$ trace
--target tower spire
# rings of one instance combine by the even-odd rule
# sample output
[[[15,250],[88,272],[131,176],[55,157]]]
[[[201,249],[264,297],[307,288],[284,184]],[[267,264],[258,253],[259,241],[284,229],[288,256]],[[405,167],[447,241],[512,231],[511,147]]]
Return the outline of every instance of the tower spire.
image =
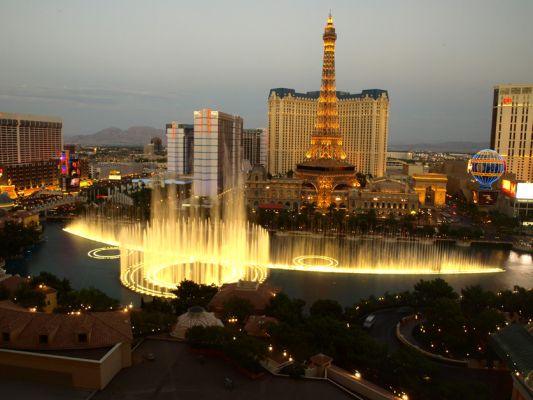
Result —
[[[324,32],[323,37],[324,49],[322,75],[320,94],[314,131],[311,140],[311,145],[306,154],[307,159],[314,159],[321,158],[343,160],[346,158],[346,154],[342,148],[342,138],[340,134],[340,128],[337,107],[337,101],[335,75],[335,44],[337,36],[335,30],[333,19],[330,12]]]
[[[338,185],[343,184],[354,187],[358,186],[355,176],[355,167],[345,161],[347,155],[343,149],[343,141],[340,133],[339,114],[338,116],[335,76],[335,43],[337,38],[332,17],[330,12],[323,35],[324,51],[321,86],[317,109],[316,121],[310,142],[310,146],[305,155],[306,159],[297,165],[296,172],[297,177],[313,184],[316,189],[316,203],[319,209],[324,209],[330,206],[332,201],[332,192]]]

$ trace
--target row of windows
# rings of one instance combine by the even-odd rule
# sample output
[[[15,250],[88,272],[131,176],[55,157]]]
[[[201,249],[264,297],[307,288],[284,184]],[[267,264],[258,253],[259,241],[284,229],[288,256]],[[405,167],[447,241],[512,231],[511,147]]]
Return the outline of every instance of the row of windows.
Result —
[[[363,204],[363,208],[375,208],[398,209],[402,209],[407,210],[410,206],[406,203],[400,203],[370,202],[371,203],[364,202]],[[412,203],[410,208],[413,210],[414,209],[415,209],[416,204]]]

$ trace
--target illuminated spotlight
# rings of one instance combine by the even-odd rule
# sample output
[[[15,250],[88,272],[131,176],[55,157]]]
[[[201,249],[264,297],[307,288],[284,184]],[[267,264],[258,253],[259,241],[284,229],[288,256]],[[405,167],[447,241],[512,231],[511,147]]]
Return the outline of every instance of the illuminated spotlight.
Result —
[[[91,250],[86,254],[91,258],[103,260],[117,259],[120,258],[120,247],[116,247],[112,246],[114,247],[103,247]],[[114,252],[110,254],[107,254],[111,252]]]
[[[339,262],[335,259],[331,257],[318,255],[306,255],[302,256],[298,256],[293,259],[293,264],[299,267],[326,268],[334,268],[338,266]]]
[[[135,263],[129,263],[127,259],[125,268],[121,270],[120,279],[123,285],[131,290],[143,294],[166,298],[175,298],[173,291],[179,283],[184,279],[196,279],[201,275],[201,281],[208,283],[213,283],[219,286],[225,283],[230,283],[237,282],[242,279],[263,282],[268,277],[268,268],[254,264],[250,264],[234,268],[235,264],[228,261],[207,260],[205,259],[200,262],[196,260],[186,259],[182,258],[181,260],[177,259],[173,262],[169,264],[165,264],[148,266],[143,262]],[[179,270],[195,271],[199,276],[183,275],[179,275]],[[225,278],[221,281],[214,279],[221,276]],[[177,276],[173,276],[173,272],[178,272]]]

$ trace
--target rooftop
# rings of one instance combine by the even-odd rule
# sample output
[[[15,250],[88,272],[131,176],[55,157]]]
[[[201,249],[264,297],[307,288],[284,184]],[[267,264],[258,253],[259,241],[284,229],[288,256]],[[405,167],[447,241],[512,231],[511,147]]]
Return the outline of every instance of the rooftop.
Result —
[[[248,285],[240,283],[231,283],[222,285],[210,302],[208,306],[209,309],[220,310],[223,308],[223,304],[232,297],[237,297],[249,300],[257,311],[263,311],[269,303],[272,297],[274,297],[280,290],[265,283],[259,284],[253,289]]]
[[[359,93],[351,93],[344,91],[336,91],[338,100],[362,99],[368,97],[376,100],[383,96],[388,98],[388,91],[380,89],[366,89]],[[318,99],[320,95],[320,91],[310,91],[305,93],[301,93],[297,92],[293,89],[287,88],[272,88],[270,92],[269,96],[276,95],[281,98],[289,96],[300,98],[311,99]]]
[[[531,332],[527,330],[526,326],[521,324],[512,324],[492,334],[490,339],[496,352],[506,363],[509,369],[518,371],[523,374],[526,374],[533,370],[533,336]]]
[[[118,311],[66,314],[49,314],[30,311],[9,301],[0,301],[0,333],[9,335],[7,340],[2,336],[0,343],[1,348],[24,350],[55,350],[100,348],[112,346],[121,342],[129,342],[133,340],[130,317],[128,312]]]
[[[51,122],[62,123],[63,119],[59,117],[53,116],[38,115],[30,114],[14,113],[0,112],[0,120],[4,119],[19,120],[36,121],[47,122]]]
[[[97,400],[146,399],[216,399],[220,400],[247,399],[261,400],[284,399],[353,399],[354,397],[330,383],[322,380],[312,380],[279,378],[266,373],[261,379],[252,380],[244,375],[235,367],[219,358],[201,357],[189,351],[188,344],[161,340],[146,340],[133,352],[133,366],[119,372],[105,389],[96,393],[93,398]],[[225,387],[225,379],[231,379],[234,385],[231,390]],[[147,354],[151,354],[156,358],[151,362],[144,361]]]

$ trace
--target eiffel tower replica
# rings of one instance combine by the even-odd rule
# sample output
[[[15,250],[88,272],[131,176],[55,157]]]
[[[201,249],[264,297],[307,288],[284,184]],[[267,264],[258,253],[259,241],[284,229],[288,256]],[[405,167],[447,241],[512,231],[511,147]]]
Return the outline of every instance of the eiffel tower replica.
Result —
[[[343,148],[343,140],[340,130],[339,119],[337,107],[337,98],[335,76],[335,49],[336,35],[331,14],[330,13],[323,36],[324,50],[321,87],[314,130],[310,142],[310,146],[305,155],[306,159],[297,165],[295,173],[296,177],[310,183],[315,187],[317,194],[316,202],[317,208],[322,209],[328,208],[332,202],[332,192],[338,186],[358,187],[359,183],[355,176],[355,166],[345,161],[346,154]]]

